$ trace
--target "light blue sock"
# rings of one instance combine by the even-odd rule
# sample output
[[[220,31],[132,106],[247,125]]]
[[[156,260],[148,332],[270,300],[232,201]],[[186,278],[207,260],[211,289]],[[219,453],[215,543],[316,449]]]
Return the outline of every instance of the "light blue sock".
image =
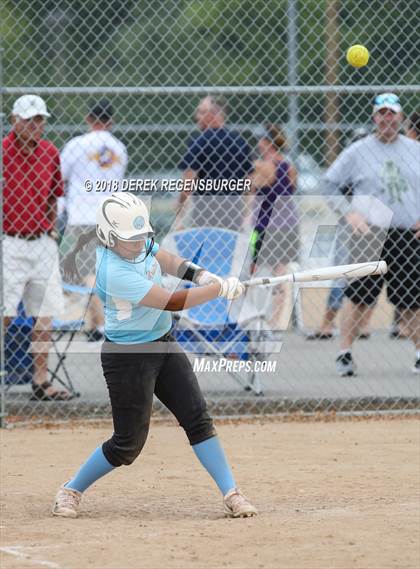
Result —
[[[231,489],[237,487],[222,447],[218,437],[214,436],[202,442],[192,446],[193,450],[203,466],[214,480],[224,496]]]
[[[117,467],[110,464],[108,460],[105,457],[101,447],[98,447],[90,456],[84,464],[80,468],[76,475],[68,482],[64,486],[82,493],[97,480]]]

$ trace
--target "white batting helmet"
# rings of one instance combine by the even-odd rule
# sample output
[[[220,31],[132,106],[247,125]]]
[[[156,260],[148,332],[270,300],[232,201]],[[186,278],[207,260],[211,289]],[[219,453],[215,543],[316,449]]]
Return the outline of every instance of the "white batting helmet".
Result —
[[[149,220],[149,212],[144,202],[133,194],[120,192],[112,194],[99,204],[96,213],[96,232],[98,237],[103,244],[109,247],[115,246],[115,238],[125,241],[134,241],[147,238],[153,236],[154,232]]]

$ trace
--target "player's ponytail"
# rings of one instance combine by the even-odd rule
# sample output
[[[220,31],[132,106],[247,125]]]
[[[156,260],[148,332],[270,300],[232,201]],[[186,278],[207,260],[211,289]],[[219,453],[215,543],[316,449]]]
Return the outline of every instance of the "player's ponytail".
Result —
[[[63,268],[64,276],[67,280],[72,281],[76,281],[80,282],[81,278],[77,268],[76,259],[77,254],[89,243],[94,239],[96,240],[99,245],[101,245],[96,233],[96,228],[93,228],[87,232],[80,235],[75,246],[71,252],[65,257],[63,264]]]

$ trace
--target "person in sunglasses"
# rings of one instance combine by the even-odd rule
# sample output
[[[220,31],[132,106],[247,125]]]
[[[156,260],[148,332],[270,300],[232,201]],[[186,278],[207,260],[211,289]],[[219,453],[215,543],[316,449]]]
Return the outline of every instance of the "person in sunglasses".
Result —
[[[370,307],[374,305],[386,281],[388,300],[400,311],[402,328],[415,345],[416,352],[413,373],[420,373],[420,194],[420,143],[400,133],[403,122],[402,107],[398,96],[392,93],[384,93],[374,98],[372,118],[374,125],[374,133],[354,143],[344,150],[326,172],[324,181],[326,193],[331,196],[338,195],[341,187],[351,184],[353,188],[353,195],[350,202],[342,202],[340,211],[352,229],[350,244],[351,263],[381,259],[388,263],[388,273],[383,277],[367,277],[353,281],[345,289],[346,302],[340,327],[341,344],[336,363],[339,376],[353,376],[356,372],[351,348],[357,335],[359,324]]]

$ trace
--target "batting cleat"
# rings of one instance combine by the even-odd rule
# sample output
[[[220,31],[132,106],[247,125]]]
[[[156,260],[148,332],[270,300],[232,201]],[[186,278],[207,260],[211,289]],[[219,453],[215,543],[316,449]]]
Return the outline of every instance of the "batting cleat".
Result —
[[[225,495],[223,499],[224,507],[224,511],[227,517],[237,518],[244,517],[251,517],[257,515],[258,513],[257,509],[252,505],[242,493],[239,489],[235,488],[230,491]]]
[[[350,352],[348,352],[339,355],[336,360],[336,365],[338,374],[342,377],[348,377],[356,375],[355,370],[355,366]]]
[[[417,358],[414,365],[412,369],[412,372],[415,374],[420,374],[420,358]]]
[[[81,492],[68,488],[63,485],[58,491],[56,496],[54,505],[52,511],[53,515],[56,516],[71,518],[77,518],[79,508],[82,496]]]

